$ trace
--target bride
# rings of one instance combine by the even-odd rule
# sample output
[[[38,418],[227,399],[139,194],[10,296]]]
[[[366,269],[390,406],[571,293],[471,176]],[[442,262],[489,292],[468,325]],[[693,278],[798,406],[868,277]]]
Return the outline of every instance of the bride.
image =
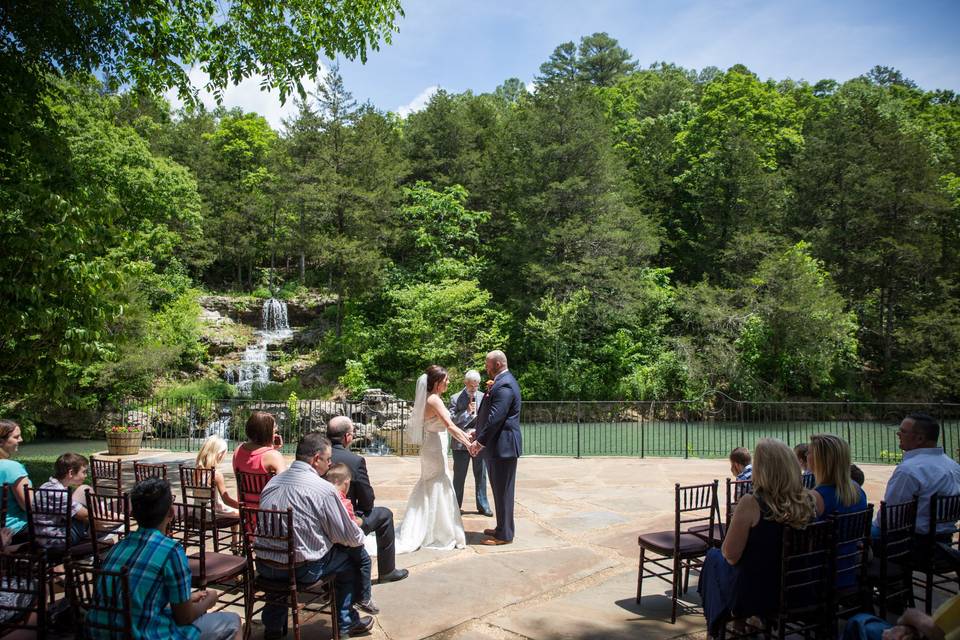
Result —
[[[465,535],[457,499],[447,465],[448,433],[469,448],[474,445],[463,431],[453,424],[448,411],[440,395],[446,390],[449,382],[446,371],[443,367],[432,364],[418,380],[414,405],[410,423],[410,441],[415,444],[420,443],[421,476],[411,492],[396,541],[396,553],[405,553],[424,548],[448,550],[465,547]]]

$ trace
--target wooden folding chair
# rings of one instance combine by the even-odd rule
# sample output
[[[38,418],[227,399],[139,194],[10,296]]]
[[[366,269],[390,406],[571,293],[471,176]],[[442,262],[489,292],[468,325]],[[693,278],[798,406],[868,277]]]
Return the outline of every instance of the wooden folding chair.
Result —
[[[93,565],[99,567],[104,555],[115,543],[106,541],[105,536],[114,535],[119,540],[129,535],[131,528],[130,504],[128,494],[123,492],[120,496],[98,494],[89,490],[86,494],[86,500],[89,517],[89,526],[90,540],[93,550]]]
[[[13,638],[28,637],[45,638],[47,633],[47,564],[45,551],[12,554],[0,553],[0,591],[10,595],[5,599],[0,599],[0,611],[5,612],[0,618],[0,636]]]
[[[221,598],[219,603],[222,608],[244,601],[244,610],[248,609],[246,584],[248,557],[210,551],[207,546],[210,536],[215,533],[212,524],[208,519],[209,511],[204,505],[174,503],[175,517],[170,524],[170,536],[180,541],[186,553],[192,576],[192,586],[198,590],[213,586],[221,587],[225,596],[231,593],[238,594],[232,599]],[[191,549],[197,550],[191,553]]]
[[[873,515],[873,505],[869,504],[867,510],[832,516],[835,525],[834,534],[834,564],[836,577],[835,584],[834,613],[839,618],[848,618],[857,613],[873,610],[867,573],[869,564],[870,537]]]
[[[717,494],[718,480],[708,484],[684,486],[675,483],[675,525],[673,530],[640,534],[638,538],[640,553],[636,602],[640,605],[644,577],[661,577],[670,576],[672,608],[671,623],[676,623],[677,600],[680,594],[688,590],[690,569],[702,567],[702,558],[713,544],[713,534],[717,509]],[[706,526],[706,539],[687,532],[693,522]],[[648,551],[662,557],[646,558]],[[682,572],[686,568],[686,578],[682,579]],[[647,568],[648,563],[654,565],[654,569]]]
[[[878,516],[880,532],[878,539],[873,541],[874,558],[869,567],[868,576],[875,593],[875,600],[881,618],[886,618],[888,607],[892,601],[902,604],[902,608],[913,606],[914,601],[913,582],[913,550],[918,501],[915,499],[908,502],[893,504],[881,502]]]
[[[90,467],[91,481],[94,491],[101,495],[121,495],[123,486],[122,479],[122,460],[106,460],[93,457],[90,461]]]
[[[132,606],[129,582],[128,568],[124,567],[118,572],[108,571],[95,567],[83,566],[70,562],[66,566],[67,573],[68,595],[79,637],[116,640],[127,640],[134,637],[132,617]]]
[[[208,508],[210,516],[207,521],[211,524],[214,531],[213,541],[215,551],[219,552],[221,543],[228,538],[232,539],[235,534],[232,529],[239,525],[240,520],[239,515],[220,513],[217,509],[217,495],[214,480],[215,470],[180,464],[179,469],[182,500],[183,504],[199,504]],[[227,531],[227,535],[220,535],[223,530]]]
[[[89,557],[93,552],[93,546],[88,540],[78,541],[72,540],[71,530],[73,520],[71,512],[71,491],[67,489],[35,489],[26,485],[25,492],[26,514],[31,546],[35,552],[46,551],[47,565],[48,596],[53,600],[55,579],[64,574],[56,568],[66,561]]]
[[[949,595],[956,595],[960,589],[960,576],[956,571],[954,562],[938,551],[938,537],[937,530],[940,524],[950,524],[951,530],[949,546],[956,547],[956,524],[960,518],[960,495],[952,495],[942,496],[935,494],[930,499],[930,517],[927,533],[915,536],[914,560],[915,570],[923,574],[923,580],[914,580],[914,586],[923,587],[925,611],[929,616],[932,612],[933,590]]]
[[[300,607],[314,615],[322,613],[329,607],[333,638],[339,638],[339,621],[336,592],[334,583],[335,575],[331,574],[312,584],[298,584],[296,577],[296,557],[293,530],[293,509],[289,508],[285,511],[251,509],[241,506],[241,512],[244,554],[247,558],[253,558],[258,548],[268,548],[275,554],[282,554],[284,561],[276,563],[277,568],[286,570],[288,579],[276,581],[263,578],[256,572],[253,561],[248,564],[249,606],[246,610],[245,633],[249,633],[253,616],[264,608],[255,609],[256,602],[285,605],[292,610],[293,624],[293,640],[300,640]],[[319,608],[306,608],[311,603],[320,603]],[[267,562],[261,556],[256,562]]]
[[[803,529],[784,528],[780,562],[780,579],[778,604],[776,612],[761,619],[761,627],[746,622],[741,628],[731,627],[729,619],[720,629],[719,639],[755,637],[762,634],[764,638],[776,637],[781,640],[791,635],[835,637],[835,618],[833,614],[834,576],[834,520],[828,520],[808,525]]]
[[[167,480],[167,468],[165,464],[159,463],[144,463],[135,461],[133,463],[135,483],[138,483],[148,478],[157,478]]]
[[[267,473],[256,473],[237,471],[235,469],[235,474],[238,491],[238,501],[244,506],[248,508],[257,508],[259,504],[260,495],[263,489],[269,481],[275,475],[273,472]]]

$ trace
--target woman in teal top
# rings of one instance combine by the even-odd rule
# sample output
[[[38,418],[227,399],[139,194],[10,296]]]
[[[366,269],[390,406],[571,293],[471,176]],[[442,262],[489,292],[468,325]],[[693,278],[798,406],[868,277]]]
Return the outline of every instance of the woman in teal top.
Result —
[[[818,520],[823,520],[830,516],[847,514],[866,510],[868,505],[866,496],[862,488],[850,478],[851,457],[849,444],[843,439],[833,434],[818,434],[811,436],[808,451],[808,463],[816,478],[815,495]],[[838,550],[841,556],[845,556],[837,566],[837,587],[846,588],[856,585],[858,576],[851,570],[854,564],[852,557],[846,557],[856,550],[856,543],[844,543]]]
[[[26,468],[20,463],[11,459],[17,451],[22,439],[20,426],[12,420],[0,419],[0,485],[8,484],[5,527],[9,529],[13,537],[12,543],[26,542],[29,537],[26,519],[24,495],[24,487],[30,484]]]

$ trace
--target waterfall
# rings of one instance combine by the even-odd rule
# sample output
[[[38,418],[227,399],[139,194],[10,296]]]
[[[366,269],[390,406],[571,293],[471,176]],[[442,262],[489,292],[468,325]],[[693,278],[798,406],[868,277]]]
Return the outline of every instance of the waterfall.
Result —
[[[249,396],[254,386],[267,385],[270,381],[270,368],[267,362],[269,345],[283,340],[291,336],[292,332],[289,327],[286,302],[271,298],[264,303],[261,313],[261,329],[254,332],[255,342],[246,348],[239,364],[235,368],[227,369],[226,380],[236,386],[241,396]]]

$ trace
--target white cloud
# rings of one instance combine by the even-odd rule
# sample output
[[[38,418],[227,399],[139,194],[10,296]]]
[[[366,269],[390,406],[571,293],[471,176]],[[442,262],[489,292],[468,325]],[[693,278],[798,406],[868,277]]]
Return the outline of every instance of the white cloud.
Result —
[[[400,117],[405,118],[410,114],[423,109],[434,95],[439,89],[439,85],[432,85],[421,91],[415,98],[405,105],[398,106],[395,111]]]
[[[222,106],[229,108],[239,107],[246,112],[255,112],[265,117],[272,127],[279,130],[283,127],[282,120],[295,114],[293,100],[297,93],[287,97],[286,104],[281,104],[278,90],[265,91],[261,89],[262,76],[257,75],[246,79],[235,85],[228,86],[222,93]],[[193,85],[199,88],[199,100],[209,109],[215,108],[217,104],[213,94],[203,89],[208,79],[208,75],[198,68],[192,68],[188,74]],[[184,104],[177,95],[176,89],[171,89],[165,95],[175,110]],[[312,91],[316,82],[305,76],[300,80],[307,91]],[[318,73],[318,79],[323,77],[327,70],[321,63]]]

